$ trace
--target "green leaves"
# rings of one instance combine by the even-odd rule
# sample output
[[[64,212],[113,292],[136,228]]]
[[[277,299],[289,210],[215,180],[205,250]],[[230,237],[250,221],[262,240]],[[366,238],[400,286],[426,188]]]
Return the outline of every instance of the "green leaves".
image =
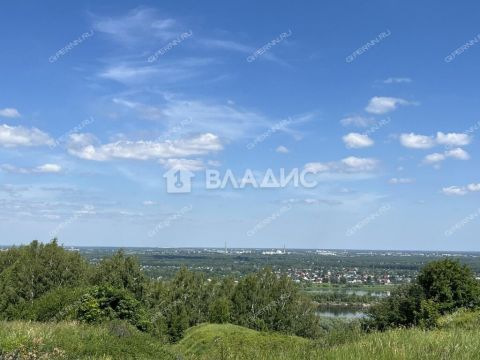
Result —
[[[34,240],[30,245],[10,249],[0,254],[0,312],[4,312],[6,318],[15,318],[14,307],[27,302],[31,302],[53,289],[66,286],[79,286],[87,282],[88,263],[77,253],[64,250],[54,241],[48,244],[42,244]]]
[[[450,313],[460,308],[474,308],[480,304],[480,287],[470,268],[450,259],[429,262],[422,270],[414,283],[404,286],[393,292],[391,296],[372,308],[369,313],[370,319],[365,320],[365,327],[383,330],[393,327],[403,326],[407,327],[419,325],[426,328],[434,327],[439,316],[445,314]]]
[[[108,286],[94,287],[90,289],[88,293],[82,296],[76,310],[76,315],[77,319],[88,323],[100,323],[106,321],[118,319],[127,321],[131,324],[135,326],[140,330],[145,331],[149,329],[150,325],[146,310],[144,306],[130,294],[128,290],[122,289],[118,289]]]

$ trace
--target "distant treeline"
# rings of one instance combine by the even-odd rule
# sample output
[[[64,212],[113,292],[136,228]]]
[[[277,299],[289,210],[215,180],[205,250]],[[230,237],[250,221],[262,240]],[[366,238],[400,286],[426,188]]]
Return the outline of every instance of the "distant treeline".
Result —
[[[380,300],[379,296],[375,296],[367,294],[363,295],[352,294],[336,291],[338,292],[326,292],[312,293],[314,294],[307,293],[312,299],[314,301],[320,304],[334,304],[338,303],[345,304],[368,304],[376,302]]]

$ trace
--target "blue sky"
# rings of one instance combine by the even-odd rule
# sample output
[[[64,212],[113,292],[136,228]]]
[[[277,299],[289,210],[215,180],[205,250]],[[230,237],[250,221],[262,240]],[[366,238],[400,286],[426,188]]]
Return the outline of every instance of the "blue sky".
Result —
[[[397,1],[256,2],[192,1],[159,2],[113,1],[96,2],[20,1],[3,5],[0,14],[0,222],[0,244],[24,243],[35,239],[46,241],[54,234],[67,245],[128,246],[203,246],[266,247],[322,248],[480,250],[477,238],[480,228],[480,189],[478,139],[480,133],[479,88],[480,29],[478,23],[479,4],[473,0],[456,3]],[[260,178],[269,168],[276,172],[280,169],[308,169],[319,185],[311,189],[290,186],[277,189],[204,189],[205,169],[215,169],[224,174],[229,168],[240,180],[248,168]],[[195,174],[191,194],[168,194],[163,176],[168,169],[190,170]]]

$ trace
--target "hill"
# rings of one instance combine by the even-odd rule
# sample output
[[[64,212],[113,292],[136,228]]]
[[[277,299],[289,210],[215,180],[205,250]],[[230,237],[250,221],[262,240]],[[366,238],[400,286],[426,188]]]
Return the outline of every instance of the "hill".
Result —
[[[173,346],[174,351],[178,354],[184,355],[186,359],[297,359],[304,359],[307,354],[312,354],[312,350],[315,345],[312,341],[300,337],[283,335],[275,333],[260,332],[235,325],[227,324],[222,325],[216,324],[203,324],[190,329],[185,333],[185,337],[176,345]]]
[[[151,359],[166,360],[177,360],[170,351],[157,340],[150,336],[137,330],[133,327],[121,322],[115,322],[100,326],[84,325],[74,322],[46,323],[19,322],[0,322],[0,359],[17,360],[75,360],[98,360],[136,359],[147,360]]]
[[[376,359],[380,360],[429,359],[433,360],[444,359],[480,359],[478,351],[480,347],[480,312],[467,312],[461,311],[455,314],[443,317],[439,321],[439,328],[435,330],[425,331],[418,329],[403,329],[362,335],[356,340],[340,345],[326,346],[321,343],[296,337],[273,334],[262,333],[232,325],[202,325],[188,330],[186,337],[177,345],[173,347],[175,351],[184,355],[186,359],[210,360],[231,359],[251,359],[256,360],[279,359],[320,359],[367,360]]]
[[[427,331],[416,329],[403,329],[357,336],[347,343],[326,345],[332,340],[308,340],[300,337],[283,335],[276,333],[260,332],[234,325],[204,324],[189,329],[182,340],[174,345],[167,345],[123,322],[114,322],[100,326],[84,325],[74,322],[65,322],[53,324],[25,322],[0,322],[0,359],[73,360],[113,359],[170,360],[235,360],[245,359],[260,360],[335,359],[350,360],[450,359],[480,359],[478,352],[480,345],[480,312],[460,312],[440,318],[438,329]]]

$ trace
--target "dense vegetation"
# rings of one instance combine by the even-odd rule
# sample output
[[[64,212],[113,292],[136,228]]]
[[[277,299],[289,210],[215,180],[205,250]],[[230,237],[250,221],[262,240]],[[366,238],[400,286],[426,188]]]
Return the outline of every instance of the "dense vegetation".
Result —
[[[410,284],[402,286],[394,290],[390,296],[371,308],[369,312],[370,317],[365,323],[365,327],[383,330],[401,326],[405,327],[418,326],[429,328],[435,327],[437,320],[440,316],[453,312],[461,308],[468,309],[474,309],[480,305],[480,287],[470,268],[450,259],[445,259],[427,264],[421,271],[417,279]]]
[[[369,317],[360,321],[342,322],[320,318],[315,313],[315,303],[287,276],[278,275],[268,268],[247,275],[237,280],[231,277],[208,278],[205,274],[182,269],[170,280],[151,279],[145,275],[136,259],[120,251],[95,263],[87,262],[79,253],[65,250],[55,240],[48,244],[36,243],[0,252],[0,321],[0,359],[97,359],[120,358],[173,359],[179,354],[191,359],[263,359],[372,358],[372,354],[382,354],[374,358],[410,358],[410,354],[420,357],[422,352],[443,342],[436,358],[452,358],[441,354],[455,355],[469,342],[480,345],[480,334],[471,335],[480,319],[476,310],[480,304],[480,287],[470,268],[454,260],[446,259],[427,264],[410,284],[396,288],[389,297],[379,300],[369,310]],[[339,301],[351,299],[351,295],[318,294],[312,298]],[[406,327],[415,329],[399,330]]]
[[[301,295],[297,286],[287,276],[277,277],[269,268],[250,274],[236,282],[231,278],[207,279],[204,274],[191,272],[182,268],[171,281],[151,280],[145,276],[136,260],[120,251],[94,265],[89,264],[76,252],[66,251],[54,241],[45,245],[34,241],[30,245],[11,249],[0,253],[0,317],[5,320],[53,321],[76,320],[91,324],[99,324],[118,319],[126,321],[141,331],[148,332],[165,341],[174,342],[180,339],[187,328],[204,322],[219,323],[231,323],[259,330],[269,330],[313,338],[321,329],[312,303]]]
[[[158,360],[301,360],[335,359],[350,360],[416,360],[421,359],[432,360],[445,359],[462,360],[479,358],[478,351],[480,347],[480,312],[471,312],[462,311],[439,318],[437,329],[425,332],[420,329],[399,329],[369,334],[354,332],[342,333],[342,342],[338,343],[338,334],[325,333],[325,341],[310,340],[299,337],[266,332],[259,332],[242,327],[226,324],[203,324],[187,330],[183,339],[174,345],[162,345],[157,339],[122,323],[103,325],[81,325],[74,323],[34,323],[16,322],[0,323],[0,359],[57,360],[102,360],[125,359]]]

